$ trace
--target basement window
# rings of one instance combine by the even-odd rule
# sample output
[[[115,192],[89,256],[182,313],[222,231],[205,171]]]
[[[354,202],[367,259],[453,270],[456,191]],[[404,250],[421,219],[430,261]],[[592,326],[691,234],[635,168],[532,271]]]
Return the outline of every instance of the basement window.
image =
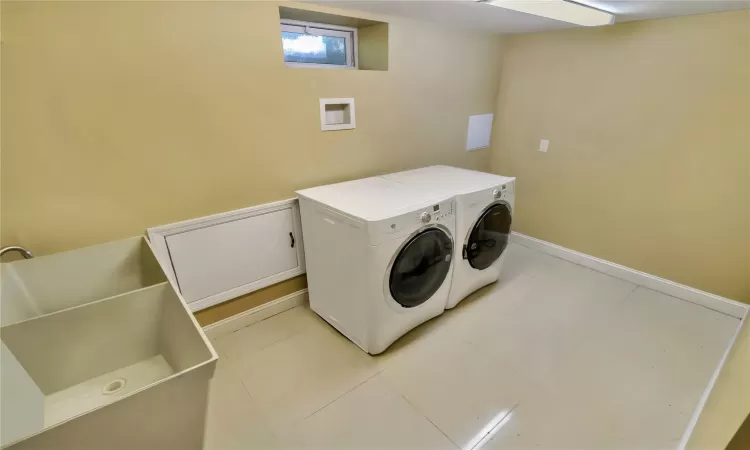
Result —
[[[281,19],[281,33],[284,61],[289,67],[340,68],[357,69],[357,28],[286,19]]]

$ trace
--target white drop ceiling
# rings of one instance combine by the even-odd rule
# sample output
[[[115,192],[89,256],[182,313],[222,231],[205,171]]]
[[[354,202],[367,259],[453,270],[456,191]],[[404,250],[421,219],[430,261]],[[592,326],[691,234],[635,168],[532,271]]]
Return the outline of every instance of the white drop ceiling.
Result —
[[[450,27],[497,33],[519,33],[545,31],[576,27],[576,25],[514,11],[469,0],[409,0],[323,0],[315,3],[333,7],[434,22]],[[616,14],[616,22],[625,22],[750,8],[750,0],[641,0],[637,1],[623,0],[576,0],[580,3]]]

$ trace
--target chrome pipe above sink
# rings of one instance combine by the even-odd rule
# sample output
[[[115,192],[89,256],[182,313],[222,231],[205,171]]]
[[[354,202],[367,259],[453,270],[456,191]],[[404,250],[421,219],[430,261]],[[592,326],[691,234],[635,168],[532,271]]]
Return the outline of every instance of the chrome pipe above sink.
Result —
[[[19,246],[8,246],[6,247],[0,248],[0,258],[5,254],[11,252],[17,252],[21,254],[25,259],[30,259],[35,256],[28,250],[23,247]]]

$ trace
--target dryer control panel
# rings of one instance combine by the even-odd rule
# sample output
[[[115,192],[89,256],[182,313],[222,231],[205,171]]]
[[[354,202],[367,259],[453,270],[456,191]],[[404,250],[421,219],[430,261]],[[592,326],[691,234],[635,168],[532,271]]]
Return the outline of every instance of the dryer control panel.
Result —
[[[514,202],[514,188],[515,182],[511,181],[496,187],[493,191],[493,198],[496,200],[503,200],[508,202],[512,207]]]
[[[432,223],[440,223],[453,216],[453,201],[450,200],[435,204],[428,208],[424,209],[414,215],[418,218],[417,223],[421,225]]]
[[[461,208],[457,222],[460,222],[468,217],[474,218],[490,204],[499,201],[506,201],[513,209],[515,196],[515,178],[506,182],[484,189],[473,192],[460,195],[459,207]]]
[[[427,225],[446,225],[452,232],[455,224],[454,211],[454,203],[453,199],[449,199],[391,218],[370,223],[370,237],[371,245],[378,245],[400,237],[406,236]]]

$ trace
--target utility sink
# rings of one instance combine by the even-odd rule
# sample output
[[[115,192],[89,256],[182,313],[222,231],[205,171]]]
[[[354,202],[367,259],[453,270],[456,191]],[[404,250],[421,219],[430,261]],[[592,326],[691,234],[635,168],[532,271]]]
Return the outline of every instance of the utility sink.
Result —
[[[215,368],[216,354],[179,294],[166,279],[145,238],[134,238],[59,254],[6,264],[2,269],[2,326],[0,330],[0,388],[1,446],[15,450],[59,448],[94,449],[172,448],[201,450],[210,379]]]
[[[31,259],[2,264],[1,279],[0,325],[5,325],[88,303],[165,282],[167,279],[145,238],[136,237]]]

